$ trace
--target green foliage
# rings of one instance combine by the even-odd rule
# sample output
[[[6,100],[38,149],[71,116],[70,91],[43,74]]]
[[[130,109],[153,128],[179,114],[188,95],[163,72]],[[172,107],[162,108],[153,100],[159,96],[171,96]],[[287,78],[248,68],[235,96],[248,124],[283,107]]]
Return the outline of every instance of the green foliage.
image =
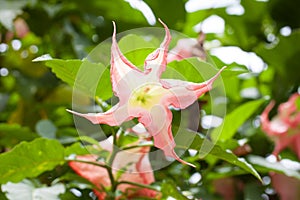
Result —
[[[51,68],[56,75],[65,82],[69,84],[70,86],[74,87],[74,90],[78,90],[86,93],[91,97],[97,96],[105,100],[111,97],[112,94],[109,71],[103,64],[99,63],[98,64],[92,63],[87,60],[68,60],[50,59],[45,61],[45,65]],[[35,59],[39,61],[39,58]]]
[[[38,135],[34,133],[27,127],[21,127],[20,125],[16,124],[6,124],[2,123],[4,124],[0,124],[0,138],[1,136],[0,145],[2,147],[10,147],[10,148],[22,141],[30,141],[38,137]]]
[[[286,175],[290,177],[294,177],[295,178],[300,179],[299,166],[298,168],[293,167],[293,165],[297,165],[296,166],[300,163],[290,161],[290,163],[286,166],[279,162],[271,162],[262,157],[252,155],[248,157],[249,162],[256,166],[259,171],[262,172],[267,172],[271,171],[281,173]]]
[[[65,159],[80,155],[95,153],[102,158],[109,158],[108,152],[102,153],[97,141],[104,135],[108,136],[120,128],[101,125],[101,137],[98,135],[100,126],[88,124],[88,127],[74,127],[73,116],[66,112],[66,108],[70,109],[74,95],[85,105],[90,105],[93,100],[105,111],[117,101],[113,96],[110,79],[110,55],[112,28],[112,21],[116,21],[118,33],[136,28],[133,32],[118,35],[120,49],[131,62],[142,69],[146,56],[158,47],[163,39],[164,29],[157,29],[154,35],[150,30],[146,17],[132,1],[119,0],[109,1],[7,0],[2,0],[0,10],[0,183],[15,182],[23,183],[29,180],[33,188],[45,185],[63,184],[66,189],[65,194],[60,195],[60,199],[91,199],[90,194],[93,187],[88,181],[77,175],[69,168]],[[188,12],[187,0],[145,0],[136,2],[143,3],[151,9],[155,17],[163,20],[171,30],[172,38],[171,47],[174,47],[183,34],[195,38],[199,36],[199,31],[205,30],[204,20],[213,15],[221,17],[225,23],[224,33],[205,33],[205,44],[198,44],[207,52],[207,63],[194,57],[179,61],[170,62],[162,76],[166,79],[177,79],[200,83],[210,78],[223,66],[228,66],[213,87],[218,91],[219,87],[225,86],[226,97],[215,98],[205,95],[198,100],[200,120],[207,115],[214,115],[212,106],[228,108],[219,127],[207,130],[200,123],[197,130],[179,130],[175,138],[177,144],[176,149],[183,159],[197,165],[195,169],[175,162],[169,166],[154,172],[156,180],[155,185],[161,185],[162,198],[186,199],[188,194],[189,198],[210,199],[226,199],[215,183],[222,179],[234,181],[236,185],[226,184],[227,194],[235,194],[228,199],[256,199],[266,195],[271,199],[279,198],[278,194],[267,193],[266,187],[271,188],[273,183],[263,186],[258,180],[274,172],[300,179],[298,168],[292,169],[281,162],[270,162],[265,157],[273,152],[273,141],[260,129],[259,116],[267,103],[265,99],[274,99],[277,104],[270,114],[270,118],[275,115],[277,105],[287,100],[290,95],[298,91],[300,86],[298,56],[300,52],[300,31],[299,2],[292,0],[282,1],[278,0],[266,1],[243,0],[240,5],[215,7]],[[262,72],[252,72],[247,63],[243,64],[236,61],[229,63],[215,56],[210,55],[211,49],[219,46],[236,46],[249,53],[255,52],[266,64]],[[118,145],[124,149],[131,143],[137,141],[137,137],[125,131],[137,122],[133,120],[121,126]],[[194,117],[187,118],[184,112],[172,110],[174,117],[172,124],[174,129],[180,125],[192,123]],[[289,156],[284,158],[286,151],[280,154],[278,158],[283,158],[292,166],[299,166],[299,160],[293,151],[288,150]],[[201,179],[196,183],[188,182],[193,173],[201,173]],[[247,89],[253,89],[258,94],[247,96],[243,95]],[[230,12],[238,7],[242,8],[242,12],[233,14]],[[0,199],[8,199],[7,195],[0,191]],[[82,193],[78,197],[72,192],[74,188]],[[196,155],[192,156],[186,149],[196,150]],[[158,20],[155,26],[162,27]],[[218,114],[224,111],[217,109]],[[230,186],[235,187],[232,193]],[[77,130],[81,133],[79,138]]]
[[[37,176],[46,171],[51,170],[55,167],[64,163],[64,149],[62,145],[58,141],[40,138],[30,142],[22,142],[9,152],[4,153],[0,155],[0,159],[1,165],[0,169],[1,179],[0,183],[2,184],[9,181],[14,182],[18,182],[26,178],[32,178]]]
[[[188,198],[183,195],[176,187],[176,185],[173,181],[169,180],[165,180],[161,185],[162,197],[166,199],[172,197],[170,198],[178,199],[187,200]]]
[[[243,169],[249,173],[253,174],[256,178],[261,179],[259,174],[257,172],[245,159],[241,158],[239,158],[233,154],[230,150],[225,150],[217,144],[212,143],[211,141],[206,138],[205,138],[198,133],[185,130],[180,130],[180,132],[184,132],[184,134],[180,134],[179,137],[176,137],[175,140],[177,144],[177,147],[183,149],[188,147],[190,148],[198,151],[198,155],[200,159],[204,159],[206,156],[211,155],[217,158],[218,159],[224,160],[230,163]],[[190,143],[192,143],[188,146],[185,146]],[[185,140],[185,143],[181,142]]]
[[[230,113],[226,115],[226,116],[222,125],[215,129],[212,133],[212,137],[215,141],[220,140],[222,141],[227,140],[232,138],[238,130],[238,128],[242,126],[245,122],[245,121],[249,119],[265,101],[264,99],[260,99],[262,100],[257,100],[248,102],[244,104],[243,104]]]

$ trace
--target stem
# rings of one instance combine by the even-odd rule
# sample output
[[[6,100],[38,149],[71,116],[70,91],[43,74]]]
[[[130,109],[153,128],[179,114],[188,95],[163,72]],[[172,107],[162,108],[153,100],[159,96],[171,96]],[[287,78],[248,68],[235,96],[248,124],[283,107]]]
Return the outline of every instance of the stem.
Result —
[[[108,165],[111,166],[112,166],[113,162],[114,159],[116,155],[119,151],[117,143],[117,136],[114,130],[112,128],[113,143],[112,153],[111,154],[108,161]]]
[[[75,159],[70,159],[68,158],[65,160],[70,161],[79,162],[89,164],[95,165],[100,167],[107,168],[105,169],[110,168],[106,165],[102,164],[96,162],[83,160]]]
[[[119,152],[119,150],[117,144],[117,136],[115,132],[112,127],[111,132],[112,130],[113,140],[113,146],[111,154],[108,161],[108,165],[107,169],[111,182],[111,190],[114,194],[115,190],[116,192],[117,184],[113,176],[112,169],[112,165],[117,153]]]
[[[151,147],[154,145],[152,144],[142,144],[140,145],[134,145],[126,147],[121,148],[121,150],[127,150],[135,148],[144,147]]]
[[[152,186],[138,183],[127,181],[121,181],[116,183],[118,184],[116,185],[124,184],[128,184],[136,186],[143,188],[152,189],[150,190],[158,191],[159,193],[160,190]]]

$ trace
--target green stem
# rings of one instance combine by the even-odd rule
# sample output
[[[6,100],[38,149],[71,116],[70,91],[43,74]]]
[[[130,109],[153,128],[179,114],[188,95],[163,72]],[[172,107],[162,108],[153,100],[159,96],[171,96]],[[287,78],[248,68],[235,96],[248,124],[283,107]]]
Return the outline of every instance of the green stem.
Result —
[[[121,181],[116,183],[118,184],[116,185],[124,184],[128,184],[136,186],[143,188],[151,189],[152,190],[156,191],[160,191],[160,190],[152,186],[138,183],[127,181]]]
[[[66,161],[70,161],[79,162],[83,163],[90,164],[101,167],[106,168],[106,169],[109,168],[107,165],[101,164],[97,162],[83,160],[75,159],[71,159],[67,158]]]
[[[108,166],[107,170],[111,181],[111,190],[114,194],[115,190],[116,192],[117,184],[113,176],[112,171],[112,165],[117,153],[119,152],[118,146],[117,143],[117,136],[115,132],[112,127],[112,129],[113,143],[112,151],[108,161]]]
[[[127,150],[135,148],[144,147],[151,147],[154,145],[152,144],[142,144],[140,145],[134,145],[126,147],[121,148],[121,150]]]

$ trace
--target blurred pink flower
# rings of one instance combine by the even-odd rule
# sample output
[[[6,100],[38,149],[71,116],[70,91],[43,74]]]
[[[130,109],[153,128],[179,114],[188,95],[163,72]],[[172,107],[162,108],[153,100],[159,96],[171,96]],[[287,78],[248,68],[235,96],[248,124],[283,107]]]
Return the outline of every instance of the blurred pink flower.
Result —
[[[153,173],[148,156],[148,153],[151,147],[139,147],[121,151],[117,153],[111,167],[115,180],[122,181],[128,181],[147,185],[152,183],[155,181]],[[94,191],[99,200],[103,200],[107,195],[105,188],[111,187],[111,181],[107,169],[96,165],[73,161],[69,162],[69,164],[72,169],[78,174],[92,183],[97,187]],[[117,188],[118,190],[123,192],[126,197],[126,198],[139,197],[158,197],[158,192],[150,189],[134,186],[130,184],[120,184]],[[105,161],[98,161],[98,155],[87,155],[77,156],[76,159],[86,161],[96,162],[100,164],[105,165]],[[113,144],[112,137],[109,138],[99,143],[99,144],[103,151],[112,152]],[[129,145],[136,145],[139,143],[137,142]]]
[[[191,38],[187,38],[179,39],[177,42],[176,46],[172,49],[170,51],[167,57],[167,61],[168,63],[175,60],[179,61],[186,58],[193,57],[197,57],[201,59],[202,60],[206,60],[206,55],[203,45],[205,38],[205,34],[203,33],[199,33],[199,35],[197,39]]]
[[[278,109],[278,113],[270,122],[268,115],[276,102],[273,101],[269,104],[264,111],[261,116],[262,130],[268,134],[275,142],[275,148],[273,154],[278,157],[278,155],[284,148],[289,147],[296,152],[300,160],[300,111],[296,104],[296,101],[299,100],[300,95],[297,93],[291,96],[287,102],[281,104]]]
[[[210,90],[214,81],[219,75],[224,68],[223,68],[213,77],[209,80],[203,83],[195,83],[178,80],[168,79],[160,79],[161,74],[166,69],[168,48],[171,38],[169,30],[164,23],[160,21],[163,25],[166,33],[164,40],[158,49],[147,56],[144,65],[144,71],[140,70],[124,57],[119,48],[116,39],[116,29],[114,23],[114,31],[112,39],[111,58],[111,67],[110,71],[111,75],[112,86],[114,93],[119,99],[119,103],[104,113],[93,113],[83,114],[72,111],[68,112],[84,117],[93,123],[98,124],[107,124],[111,126],[117,126],[128,120],[135,118],[147,128],[147,130],[154,139],[154,145],[158,148],[164,151],[164,155],[172,157],[185,164],[193,165],[180,159],[174,150],[175,144],[171,130],[172,114],[168,107],[171,106],[182,109],[186,108],[198,99],[198,97]]]
[[[300,182],[298,179],[291,177],[289,177],[283,174],[274,173],[270,173],[273,188],[275,189],[280,197],[281,200],[293,200],[300,199],[300,189],[299,191],[300,186]]]

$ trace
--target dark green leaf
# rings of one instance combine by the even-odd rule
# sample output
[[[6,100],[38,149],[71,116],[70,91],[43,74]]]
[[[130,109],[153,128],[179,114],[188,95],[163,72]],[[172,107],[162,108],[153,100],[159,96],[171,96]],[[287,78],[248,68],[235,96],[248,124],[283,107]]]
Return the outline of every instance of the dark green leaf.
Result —
[[[163,198],[166,199],[171,197],[175,199],[185,200],[185,199],[187,200],[187,197],[186,197],[178,190],[176,185],[173,181],[169,180],[164,180],[161,186],[161,191],[163,195]]]
[[[299,65],[298,58],[300,51],[300,31],[294,31],[291,35],[286,37],[282,36],[279,37],[279,43],[275,46],[271,46],[261,45],[255,50],[270,66],[275,68],[275,69],[280,75],[283,78],[284,82],[279,84],[300,84],[300,79],[298,74],[300,73],[300,69]]]
[[[35,133],[31,132],[29,128],[27,127],[21,127],[20,125],[16,124],[0,124],[0,138],[1,138],[0,142],[0,146],[6,147],[8,148],[12,147],[22,141],[30,141],[38,137],[39,136]]]

